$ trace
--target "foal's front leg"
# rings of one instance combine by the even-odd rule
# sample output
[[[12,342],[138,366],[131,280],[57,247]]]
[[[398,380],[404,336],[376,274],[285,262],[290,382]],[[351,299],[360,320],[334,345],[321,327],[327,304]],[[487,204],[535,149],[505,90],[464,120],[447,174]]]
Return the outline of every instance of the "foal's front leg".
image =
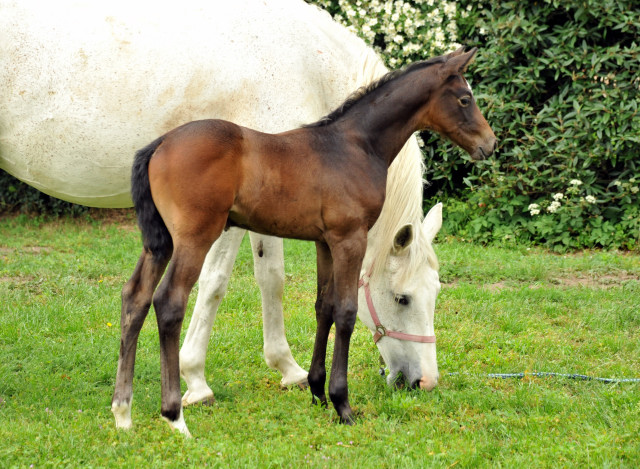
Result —
[[[333,323],[333,295],[332,272],[333,266],[330,251],[325,243],[316,242],[317,256],[317,297],[315,306],[317,326],[313,354],[308,376],[308,381],[314,403],[319,401],[321,405],[327,407],[327,400],[325,392],[326,374],[326,350],[329,333]]]
[[[353,424],[352,411],[348,398],[348,385],[347,378],[350,341],[357,317],[358,280],[366,247],[366,232],[356,234],[347,239],[342,239],[331,246],[331,252],[333,260],[333,284],[335,292],[335,304],[333,317],[336,327],[335,342],[329,387],[329,395],[342,423]]]

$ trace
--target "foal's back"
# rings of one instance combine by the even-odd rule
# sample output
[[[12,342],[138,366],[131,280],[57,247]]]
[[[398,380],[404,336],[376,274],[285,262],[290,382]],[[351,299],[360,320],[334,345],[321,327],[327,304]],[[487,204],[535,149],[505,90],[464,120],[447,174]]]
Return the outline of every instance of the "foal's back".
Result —
[[[213,215],[222,215],[228,212],[227,226],[238,226],[271,235],[309,240],[323,240],[323,234],[337,225],[345,226],[345,219],[366,220],[367,229],[375,222],[384,198],[384,171],[375,171],[367,157],[358,150],[342,144],[340,138],[331,138],[325,129],[297,129],[278,134],[263,133],[222,120],[213,119],[190,122],[166,134],[149,165],[149,175],[152,187],[158,188],[152,195],[170,231],[172,223],[179,217],[182,224],[186,223],[185,214],[190,218],[189,224],[195,231]],[[191,207],[179,212],[174,207]]]

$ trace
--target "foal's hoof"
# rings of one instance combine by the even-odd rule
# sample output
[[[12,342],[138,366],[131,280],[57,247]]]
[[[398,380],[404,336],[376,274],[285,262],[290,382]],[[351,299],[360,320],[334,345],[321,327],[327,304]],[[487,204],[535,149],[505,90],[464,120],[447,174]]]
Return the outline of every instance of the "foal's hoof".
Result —
[[[114,402],[111,409],[115,419],[116,428],[128,430],[132,427],[131,410],[131,403],[121,402]]]
[[[328,406],[327,400],[325,396],[318,397],[312,394],[312,405],[318,405],[324,408],[327,408]]]
[[[182,434],[187,438],[191,438],[191,435],[188,429],[184,420],[183,411],[181,410],[178,418],[174,421],[170,420],[164,416],[162,417],[169,425],[173,430],[176,430]]]
[[[341,424],[348,425],[354,425],[355,423],[355,419],[353,413],[348,413],[350,414],[340,416],[339,420]]]

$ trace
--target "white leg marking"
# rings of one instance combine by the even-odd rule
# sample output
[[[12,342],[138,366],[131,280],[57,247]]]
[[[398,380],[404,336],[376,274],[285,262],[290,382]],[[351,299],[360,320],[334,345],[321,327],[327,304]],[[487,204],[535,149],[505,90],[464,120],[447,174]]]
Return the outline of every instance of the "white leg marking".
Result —
[[[180,415],[176,421],[171,421],[165,417],[162,418],[169,424],[172,429],[177,430],[181,433],[187,437],[192,437],[187,427],[184,418],[183,411],[181,407]]]
[[[130,429],[132,425],[131,412],[131,402],[128,403],[124,402],[113,402],[111,410],[114,415],[116,423],[116,428],[123,429]]]

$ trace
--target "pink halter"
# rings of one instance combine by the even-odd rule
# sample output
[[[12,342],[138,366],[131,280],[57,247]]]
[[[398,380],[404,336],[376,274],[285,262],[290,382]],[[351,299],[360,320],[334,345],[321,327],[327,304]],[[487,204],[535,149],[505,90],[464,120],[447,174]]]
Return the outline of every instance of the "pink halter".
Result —
[[[387,330],[381,323],[375,309],[372,299],[369,285],[369,281],[372,268],[359,281],[359,287],[364,287],[365,295],[370,314],[374,324],[376,331],[373,337],[374,343],[377,343],[383,336],[387,336],[393,338],[401,340],[424,343],[435,343],[436,339],[435,335],[431,336],[423,336]]]

